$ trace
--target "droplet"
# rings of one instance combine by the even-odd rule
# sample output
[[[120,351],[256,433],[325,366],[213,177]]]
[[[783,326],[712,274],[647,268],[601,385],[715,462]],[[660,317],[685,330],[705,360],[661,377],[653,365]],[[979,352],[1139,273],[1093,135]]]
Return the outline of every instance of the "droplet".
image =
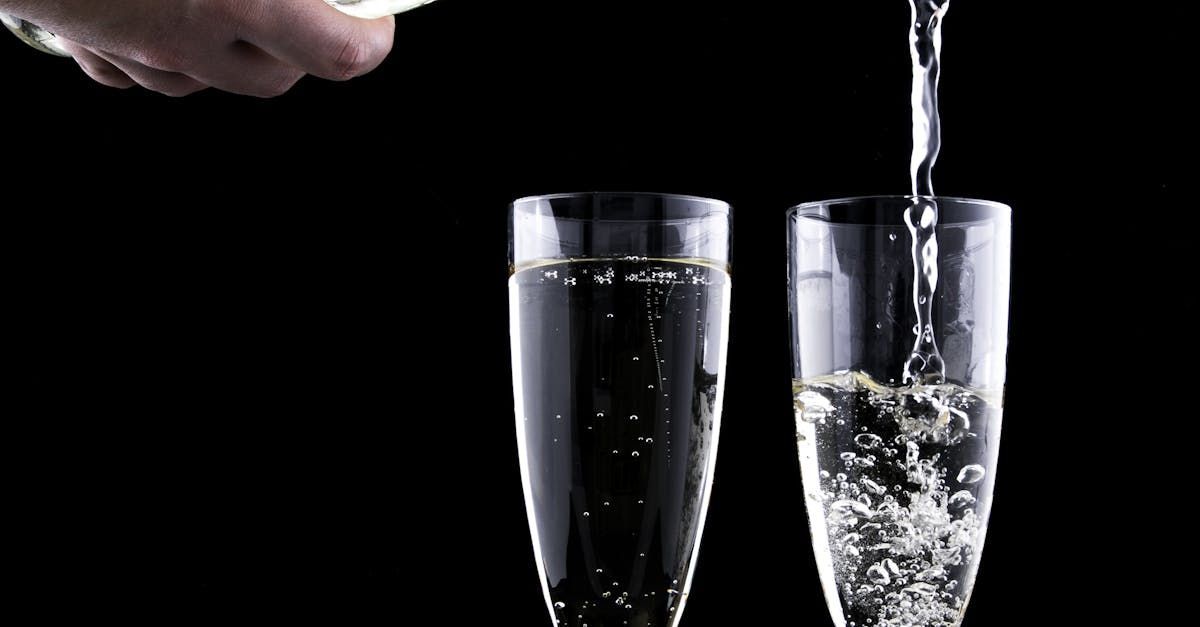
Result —
[[[936,221],[936,211],[932,205],[925,205],[923,208],[920,220],[920,224],[922,228],[928,228],[933,226]],[[919,28],[921,23],[916,23]],[[926,244],[928,247],[929,243]]]
[[[590,517],[590,512],[586,511],[585,511],[582,513],[583,517]]]
[[[889,558],[887,558],[882,561],[882,563],[893,576],[897,576],[900,574],[900,570],[896,562]]]
[[[919,582],[911,585],[903,589],[904,592],[910,592],[922,595],[923,596],[928,596],[937,592],[937,588],[929,583]]]
[[[607,318],[614,318],[614,314],[610,313],[608,315],[607,313]]]
[[[813,423],[818,422],[826,418],[829,413],[833,409],[830,401],[820,394],[812,391],[807,391],[799,393],[795,398],[796,408],[800,410],[800,420],[807,423]]]
[[[882,438],[872,433],[860,433],[854,437],[855,444],[866,449],[871,449],[879,446],[882,442]]]
[[[943,564],[948,565],[957,565],[961,560],[960,547],[950,547],[952,548],[936,549],[933,551],[934,557]]]
[[[880,564],[875,564],[867,569],[867,578],[873,583],[880,585],[886,585],[890,583],[891,579],[887,571]]]
[[[632,421],[636,421],[640,418],[636,415],[630,415],[628,419]]]
[[[920,304],[924,304],[928,301],[926,296],[921,296],[918,300],[919,305]]]
[[[827,410],[821,406],[815,405],[806,405],[803,409],[800,417],[803,422],[808,423],[815,423],[824,419],[827,414]]]
[[[958,474],[957,479],[958,483],[968,484],[977,482],[983,478],[986,472],[983,466],[976,464],[972,464],[963,467]]]
[[[639,357],[635,356],[631,359],[634,361],[639,361]]]
[[[856,454],[852,452],[844,452],[839,455],[840,459],[844,461],[850,461],[856,458]]]
[[[915,580],[920,581],[927,581],[944,576],[945,570],[940,566],[934,566],[918,573],[914,577]]]
[[[877,494],[882,494],[886,493],[886,489],[870,479],[864,478],[861,483],[869,490]]]
[[[562,418],[561,414],[556,414],[555,418],[559,420],[563,419]]]
[[[821,470],[819,473],[820,478],[825,479],[829,479],[831,475],[830,474],[829,472],[825,470]]]
[[[949,508],[959,508],[966,507],[974,503],[976,499],[968,490],[962,490],[955,493],[949,498],[948,502]]]
[[[866,505],[856,500],[845,499],[833,502],[830,506],[830,517],[836,519],[837,522],[847,522],[854,517],[869,518],[872,514],[870,508]]]
[[[612,454],[615,454],[613,455],[619,454],[619,450],[615,449],[613,451],[612,449]]]
[[[631,454],[632,457],[636,457],[635,458],[640,456],[640,453],[637,451],[633,451]]]
[[[599,568],[594,571],[598,574],[603,574],[604,570]]]
[[[611,505],[612,504],[608,501],[604,501],[603,504],[603,506],[607,507]]]
[[[566,607],[566,603],[560,601],[553,604],[556,609],[563,609]]]
[[[896,241],[897,237],[898,236],[894,233],[892,233],[888,235],[890,241]]]

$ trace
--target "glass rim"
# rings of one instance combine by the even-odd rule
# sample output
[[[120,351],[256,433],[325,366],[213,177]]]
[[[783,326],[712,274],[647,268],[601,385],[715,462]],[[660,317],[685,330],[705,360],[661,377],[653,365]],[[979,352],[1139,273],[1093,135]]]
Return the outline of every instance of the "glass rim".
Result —
[[[850,227],[867,227],[892,226],[876,223],[853,223],[842,221],[831,221],[825,216],[814,215],[813,212],[825,206],[836,203],[862,203],[881,200],[902,201],[906,202],[917,197],[910,194],[883,194],[841,197],[801,203],[788,208],[785,214],[790,218],[817,219],[819,218],[833,226]],[[988,208],[1011,218],[1012,210],[1010,205],[996,201],[962,197],[933,195],[935,196],[920,196],[920,198],[941,202],[946,201],[959,205],[974,205]],[[964,220],[938,221],[939,226],[965,225],[989,221],[985,220]]]
[[[565,192],[529,195],[514,199],[509,204],[509,209],[514,212],[521,206],[541,202],[569,199],[576,199],[593,198],[605,196],[666,200],[694,203],[705,205],[715,212],[728,214],[732,213],[732,206],[729,202],[714,198],[688,194],[638,191],[613,191],[591,190],[576,192]],[[636,221],[640,220],[657,221],[662,221],[654,218],[627,218],[621,221]],[[590,218],[595,221],[606,221],[606,218]]]

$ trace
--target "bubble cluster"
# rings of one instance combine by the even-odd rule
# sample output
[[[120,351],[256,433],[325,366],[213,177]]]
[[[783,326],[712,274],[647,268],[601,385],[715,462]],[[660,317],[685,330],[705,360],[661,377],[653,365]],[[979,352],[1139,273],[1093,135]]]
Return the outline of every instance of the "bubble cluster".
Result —
[[[861,626],[955,627],[960,623],[979,559],[985,526],[986,504],[991,494],[986,469],[995,453],[974,430],[1000,420],[1000,409],[968,390],[947,384],[890,388],[858,373],[843,373],[797,383],[795,394],[796,423],[806,490],[811,524],[825,528],[813,536],[819,559],[831,565],[833,580],[823,582],[837,590],[847,620]],[[804,465],[807,458],[816,462],[816,472]],[[812,411],[820,411],[820,419],[812,420]]]

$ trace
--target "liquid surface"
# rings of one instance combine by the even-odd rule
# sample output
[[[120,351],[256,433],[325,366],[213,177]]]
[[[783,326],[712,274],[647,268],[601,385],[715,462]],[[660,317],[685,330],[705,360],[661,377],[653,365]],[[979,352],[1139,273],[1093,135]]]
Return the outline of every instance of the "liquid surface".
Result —
[[[509,279],[519,448],[534,546],[549,609],[556,624],[583,627],[646,627],[676,625],[682,613],[704,521],[719,430],[721,386],[730,284],[726,273],[706,264],[630,258],[543,264],[519,270]]]
[[[968,603],[984,541],[994,481],[1002,413],[999,399],[949,384],[887,387],[856,371],[794,381],[794,398],[798,446],[811,532],[822,582],[835,623],[840,627],[886,626],[899,627],[951,627],[959,625]]]

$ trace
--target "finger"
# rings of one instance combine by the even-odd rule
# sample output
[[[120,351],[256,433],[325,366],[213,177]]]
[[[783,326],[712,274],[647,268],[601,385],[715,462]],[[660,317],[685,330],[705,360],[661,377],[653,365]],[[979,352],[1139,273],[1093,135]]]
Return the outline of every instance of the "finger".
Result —
[[[126,89],[136,84],[131,78],[115,66],[81,45],[71,41],[59,39],[59,43],[68,51],[86,74],[95,81],[106,86],[121,89]]]
[[[225,91],[246,95],[267,98],[281,95],[290,89],[304,76],[304,72],[273,57],[255,46],[245,42],[236,42],[228,46],[224,54],[215,54],[205,59],[203,64],[188,73],[201,82]]]
[[[103,59],[116,67],[144,88],[173,97],[181,97],[206,89],[207,85],[186,75],[152,68],[125,57],[98,50],[94,52]]]
[[[271,2],[269,10],[256,11],[256,17],[245,24],[239,33],[242,38],[282,61],[294,66],[307,73],[333,80],[347,80],[375,69],[386,57],[392,46],[395,26],[393,17],[369,20],[346,16],[321,0],[297,0],[290,2]]]

